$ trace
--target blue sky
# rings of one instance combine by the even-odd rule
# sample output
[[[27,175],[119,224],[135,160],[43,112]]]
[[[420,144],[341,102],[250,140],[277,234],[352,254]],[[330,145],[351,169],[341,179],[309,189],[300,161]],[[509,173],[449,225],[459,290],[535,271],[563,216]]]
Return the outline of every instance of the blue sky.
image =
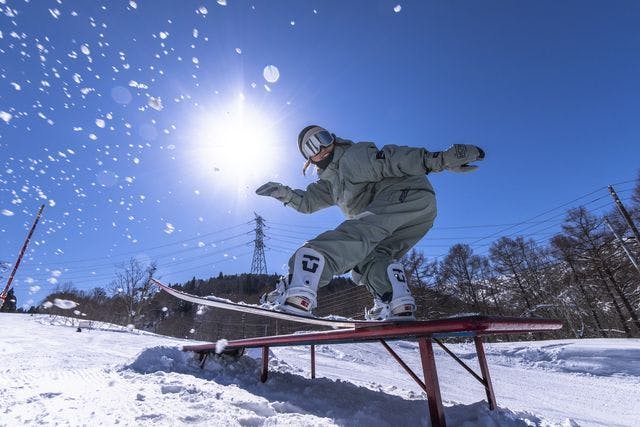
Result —
[[[306,217],[252,191],[270,179],[303,189],[314,178],[302,176],[296,144],[297,131],[309,123],[321,124],[344,138],[441,150],[458,141],[483,146],[488,157],[473,174],[440,173],[429,176],[438,194],[439,215],[433,230],[417,247],[429,257],[442,256],[453,243],[468,243],[481,255],[499,235],[524,235],[544,244],[561,223],[565,209],[583,204],[599,213],[612,207],[604,187],[614,183],[623,199],[628,198],[638,171],[640,123],[640,4],[632,1],[481,1],[227,1],[225,6],[214,1],[5,1],[0,1],[0,217],[1,260],[13,263],[41,202],[48,206],[14,284],[20,305],[39,301],[57,285],[71,281],[77,288],[108,287],[117,264],[131,257],[158,262],[160,276],[170,282],[250,270],[254,211],[267,220],[267,264],[270,272],[281,272],[288,257],[302,242],[343,220],[336,207]]]

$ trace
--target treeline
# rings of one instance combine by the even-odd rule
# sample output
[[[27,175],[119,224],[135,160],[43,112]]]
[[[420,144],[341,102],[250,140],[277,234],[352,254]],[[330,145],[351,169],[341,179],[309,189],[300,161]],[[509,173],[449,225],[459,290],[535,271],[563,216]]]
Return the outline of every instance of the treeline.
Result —
[[[554,235],[545,246],[525,237],[503,237],[492,243],[486,255],[476,255],[468,244],[455,244],[441,261],[427,261],[422,253],[413,250],[403,261],[414,287],[433,290],[439,297],[450,296],[449,304],[458,300],[453,312],[469,312],[496,315],[553,317],[565,320],[564,334],[569,337],[640,337],[640,271],[636,265],[640,255],[640,245],[631,228],[640,220],[640,181],[639,177],[629,204],[626,208],[631,218],[631,227],[617,208],[600,216],[590,212],[584,206],[569,210],[562,224],[562,232]],[[451,305],[444,306],[427,298],[419,302],[427,310],[426,317],[437,317],[451,313]]]
[[[469,245],[455,244],[441,260],[430,260],[415,249],[402,260],[418,305],[417,318],[428,319],[467,314],[527,317],[550,317],[564,320],[566,328],[553,336],[574,338],[597,337],[640,337],[640,272],[633,262],[640,257],[640,246],[628,224],[616,208],[602,215],[595,214],[583,206],[567,211],[560,232],[543,244],[522,236],[502,237],[492,243],[486,254],[475,254]],[[182,301],[157,290],[150,279],[156,276],[156,264],[145,266],[132,259],[118,267],[114,279],[107,287],[84,291],[75,289],[72,283],[65,284],[47,297],[47,301],[70,300],[79,304],[73,311],[75,316],[115,323],[167,335],[205,340],[245,337],[293,332],[306,326],[218,309],[206,308]],[[277,280],[275,275],[220,275],[207,279],[192,279],[185,283],[173,284],[188,292],[200,295],[212,294],[235,301],[256,303],[264,292],[270,291]],[[333,314],[362,319],[365,307],[372,306],[372,299],[366,288],[356,286],[347,277],[338,277],[319,291],[317,315]],[[631,198],[625,202],[633,224],[640,222],[640,175]],[[70,311],[54,305],[46,309],[41,306],[29,310],[69,316]]]

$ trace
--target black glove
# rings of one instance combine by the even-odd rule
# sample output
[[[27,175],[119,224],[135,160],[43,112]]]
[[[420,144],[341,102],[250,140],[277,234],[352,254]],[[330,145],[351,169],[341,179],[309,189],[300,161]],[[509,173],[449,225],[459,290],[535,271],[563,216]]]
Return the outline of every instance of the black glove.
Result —
[[[427,172],[439,172],[443,170],[449,170],[455,172],[471,172],[479,167],[476,165],[469,165],[470,162],[484,159],[485,153],[481,148],[474,145],[466,144],[454,144],[447,150],[440,152],[426,152],[424,161]]]
[[[290,202],[293,196],[293,190],[289,187],[279,183],[275,182],[268,182],[255,190],[256,194],[263,196],[267,196],[275,198],[280,201],[286,204]]]

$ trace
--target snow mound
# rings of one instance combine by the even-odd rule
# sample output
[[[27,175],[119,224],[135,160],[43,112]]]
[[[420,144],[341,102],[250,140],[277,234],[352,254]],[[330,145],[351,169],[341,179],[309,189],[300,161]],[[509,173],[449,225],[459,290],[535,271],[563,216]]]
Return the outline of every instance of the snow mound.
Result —
[[[183,372],[187,373],[192,371],[197,366],[192,366],[189,359],[193,360],[188,354],[175,347],[159,346],[146,349],[139,354],[133,362],[125,367],[136,372],[146,374],[160,371],[165,372]]]
[[[549,341],[543,344],[515,346],[511,345],[507,348],[501,348],[499,344],[491,347],[490,354],[500,356],[499,363],[505,365],[516,363],[526,366],[561,372],[598,376],[633,376],[640,377],[640,350],[637,339],[616,340],[586,339],[585,340],[561,341]]]

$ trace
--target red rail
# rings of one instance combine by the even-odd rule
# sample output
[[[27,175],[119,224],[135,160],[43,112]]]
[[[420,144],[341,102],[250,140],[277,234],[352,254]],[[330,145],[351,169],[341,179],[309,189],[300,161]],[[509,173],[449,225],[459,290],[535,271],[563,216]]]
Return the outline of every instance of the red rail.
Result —
[[[427,394],[431,424],[435,426],[442,426],[446,424],[433,351],[432,342],[436,341],[451,356],[476,378],[485,388],[488,403],[491,410],[496,409],[496,402],[482,341],[482,336],[496,334],[508,334],[553,331],[562,328],[562,322],[554,319],[533,319],[478,316],[464,317],[423,321],[418,321],[372,324],[358,324],[355,328],[286,335],[251,338],[229,341],[224,352],[239,354],[243,348],[262,348],[262,365],[261,381],[266,381],[268,374],[268,347],[283,346],[311,345],[311,365],[312,378],[315,377],[315,357],[314,346],[318,344],[334,344],[379,341],[421,387]],[[437,339],[448,336],[466,336],[474,338],[481,374],[475,372]],[[424,383],[400,358],[386,343],[385,340],[412,339],[418,339],[423,371]],[[200,353],[203,365],[207,355],[216,351],[216,344],[186,345],[182,350]]]

